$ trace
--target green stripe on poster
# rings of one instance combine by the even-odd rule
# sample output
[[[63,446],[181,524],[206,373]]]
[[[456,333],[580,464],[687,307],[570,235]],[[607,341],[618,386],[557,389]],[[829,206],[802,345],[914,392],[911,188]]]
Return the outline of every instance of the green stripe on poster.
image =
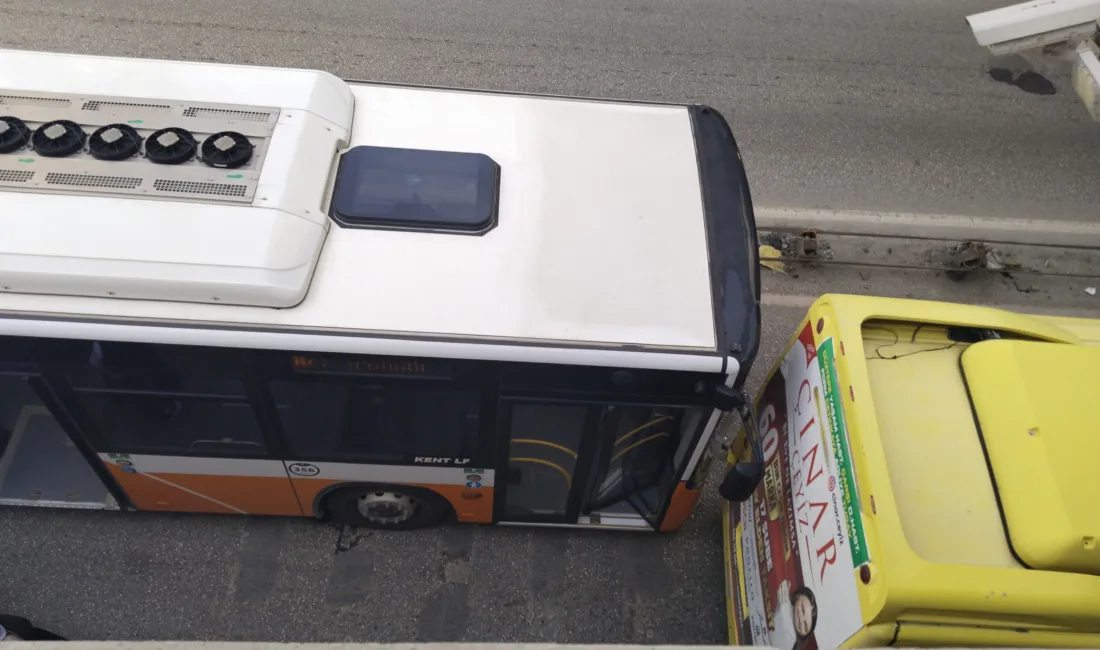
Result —
[[[843,501],[849,540],[849,546],[854,567],[858,567],[868,562],[869,558],[862,522],[854,476],[852,458],[842,406],[832,337],[821,343],[818,349],[821,373],[834,457],[837,461],[839,478],[843,493]]]

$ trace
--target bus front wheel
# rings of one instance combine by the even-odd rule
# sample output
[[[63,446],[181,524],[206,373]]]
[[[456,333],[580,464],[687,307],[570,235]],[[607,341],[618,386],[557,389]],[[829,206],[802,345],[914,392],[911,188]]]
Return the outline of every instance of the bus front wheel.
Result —
[[[441,523],[451,510],[449,503],[433,491],[405,486],[364,485],[338,489],[327,497],[328,510],[337,521],[355,527],[395,530],[405,530],[428,527]]]

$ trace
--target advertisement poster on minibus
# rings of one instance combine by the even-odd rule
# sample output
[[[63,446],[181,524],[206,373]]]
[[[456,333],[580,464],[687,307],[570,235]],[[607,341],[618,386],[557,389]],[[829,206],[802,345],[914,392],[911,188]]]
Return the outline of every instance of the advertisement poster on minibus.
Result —
[[[869,561],[836,371],[834,341],[831,337],[816,345],[811,327],[807,324],[765,388],[757,407],[758,428],[766,469],[764,481],[749,501],[729,505],[733,610],[738,643],[804,650],[837,648],[863,626],[856,581],[856,568]]]

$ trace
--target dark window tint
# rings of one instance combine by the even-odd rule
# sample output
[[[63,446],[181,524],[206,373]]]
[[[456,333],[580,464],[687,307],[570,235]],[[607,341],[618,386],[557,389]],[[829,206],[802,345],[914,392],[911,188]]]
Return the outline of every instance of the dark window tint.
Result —
[[[499,168],[493,160],[481,154],[359,146],[342,155],[332,201],[331,216],[343,225],[422,229],[480,233],[492,228],[496,217]]]
[[[110,451],[142,453],[190,453],[220,456],[263,455],[265,450],[261,433],[251,406],[243,401],[204,399],[171,395],[113,394],[105,392],[88,392],[77,390],[76,396],[85,414],[101,435]]]
[[[518,404],[511,408],[511,424],[509,452],[509,482],[504,511],[513,516],[546,516],[561,515],[566,512],[570,491],[576,470],[578,453],[584,433],[589,407],[582,405],[558,404]]]
[[[245,368],[233,352],[190,347],[101,341],[66,341],[58,345],[39,340],[34,353],[41,359],[60,364],[84,416],[102,439],[107,451],[141,453],[184,453],[219,456],[257,456],[266,454],[264,439],[253,409],[248,401],[242,378]]]
[[[206,375],[185,375],[165,369],[159,371],[149,370],[125,370],[93,367],[85,370],[75,370],[68,372],[69,380],[73,387],[79,390],[116,392],[167,392],[188,395],[244,397],[244,388],[240,379]]]
[[[298,381],[273,381],[271,387],[291,455],[297,458],[321,460],[399,462],[418,456],[475,458],[479,425],[479,393],[444,389],[396,387],[377,384],[302,380]]]
[[[27,427],[31,424],[35,411],[28,411],[28,406],[36,407],[41,405],[39,399],[28,383],[15,376],[0,376],[0,456],[12,451],[7,449],[7,445],[18,432],[24,435]],[[4,485],[0,480],[0,494]]]
[[[30,339],[2,336],[0,340],[0,371],[33,371],[34,366],[31,354]]]
[[[654,515],[661,506],[660,499],[663,494],[658,488],[662,478],[674,470],[673,459],[680,442],[681,422],[685,415],[683,409],[645,406],[607,406],[602,413],[601,426],[610,444],[606,448],[606,468],[593,495],[594,509],[602,509],[630,496],[634,498],[634,507],[644,516]]]
[[[139,372],[150,373],[171,373],[184,378],[204,376],[221,376],[230,377],[242,375],[248,363],[248,351],[237,349],[108,341],[36,339],[33,345],[34,356],[38,362],[84,368],[89,371],[123,374]]]

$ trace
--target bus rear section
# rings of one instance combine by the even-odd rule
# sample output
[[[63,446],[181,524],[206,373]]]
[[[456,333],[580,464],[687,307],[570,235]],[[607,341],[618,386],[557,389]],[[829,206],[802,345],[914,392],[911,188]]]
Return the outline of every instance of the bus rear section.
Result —
[[[767,468],[763,485],[745,502],[729,502],[723,515],[730,644],[807,648],[818,647],[945,646],[1096,647],[1100,641],[1100,565],[1093,541],[1100,531],[1095,505],[1099,496],[1092,459],[1099,451],[1092,402],[1100,390],[1100,320],[1049,318],[956,304],[828,294],[814,304],[757,398],[757,433]],[[745,436],[739,437],[731,458],[743,457]]]
[[[673,531],[694,509],[719,413],[732,408],[759,346],[759,285],[752,206],[735,141],[723,116],[708,107],[546,97],[342,81],[323,72],[0,50],[0,93],[7,98],[0,166],[0,228],[14,234],[0,241],[0,504],[334,518],[356,525],[402,529],[445,521]],[[106,72],[93,79],[78,73],[91,64]]]

